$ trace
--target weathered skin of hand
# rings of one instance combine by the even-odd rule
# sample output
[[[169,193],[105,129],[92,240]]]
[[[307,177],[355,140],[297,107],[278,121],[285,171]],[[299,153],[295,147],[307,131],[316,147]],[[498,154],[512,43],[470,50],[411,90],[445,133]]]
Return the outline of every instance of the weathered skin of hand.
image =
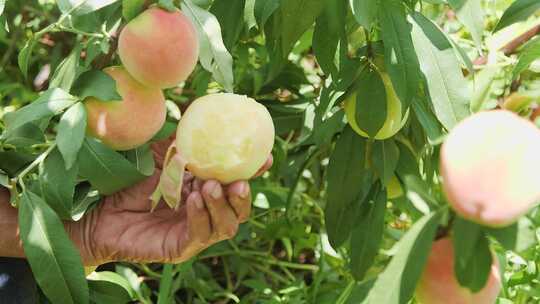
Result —
[[[170,141],[165,141],[152,145],[156,162],[156,171],[153,176],[129,188],[108,197],[94,210],[80,221],[67,223],[65,228],[80,250],[85,265],[97,265],[111,261],[156,262],[178,263],[187,260],[214,243],[233,237],[237,231],[239,224],[247,220],[251,210],[251,195],[249,185],[246,181],[238,181],[224,186],[213,180],[204,181],[194,178],[187,171],[184,178],[183,195],[183,203],[176,212],[161,202],[154,211],[150,213],[151,205],[150,196],[158,183],[164,156]],[[272,165],[272,156],[256,175],[262,174]]]

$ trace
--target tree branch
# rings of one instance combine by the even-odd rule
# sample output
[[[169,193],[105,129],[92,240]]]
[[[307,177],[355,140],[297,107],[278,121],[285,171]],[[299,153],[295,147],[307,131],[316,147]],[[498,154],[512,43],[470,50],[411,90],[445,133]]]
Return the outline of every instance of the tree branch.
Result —
[[[537,25],[515,38],[505,45],[499,50],[508,56],[514,54],[518,48],[540,33],[540,25]],[[483,56],[478,58],[474,61],[474,65],[485,65],[487,62],[487,56]]]

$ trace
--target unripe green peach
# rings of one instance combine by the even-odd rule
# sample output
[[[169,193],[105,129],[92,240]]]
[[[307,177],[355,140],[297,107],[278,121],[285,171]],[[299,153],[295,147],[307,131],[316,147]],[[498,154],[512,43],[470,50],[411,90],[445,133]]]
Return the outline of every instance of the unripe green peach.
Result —
[[[383,140],[393,136],[403,127],[408,117],[408,111],[403,117],[401,102],[395,91],[390,78],[388,74],[384,72],[380,72],[376,69],[380,74],[386,90],[387,100],[387,117],[381,129],[377,133],[374,138],[379,140]],[[356,100],[357,94],[353,92],[345,101],[345,111],[348,122],[355,132],[364,137],[370,137],[365,131],[361,129],[356,121]],[[359,88],[362,89],[370,89],[368,88]]]
[[[393,199],[401,197],[404,193],[403,189],[400,182],[397,177],[394,174],[389,181],[387,187],[387,198],[389,199]]]
[[[187,79],[194,69],[198,60],[199,46],[196,30],[189,19],[179,11],[171,12],[155,7],[153,7],[142,13],[127,24],[120,34],[118,48],[120,58],[129,73],[140,82],[148,86],[160,88],[166,88],[173,87]]]
[[[164,96],[160,89],[147,87],[141,84],[134,79],[121,67],[110,67],[103,70],[116,81],[117,90],[123,100],[121,101],[109,101],[105,102],[93,97],[87,98],[84,103],[88,114],[87,131],[90,135],[101,140],[106,145],[116,150],[129,150],[137,147],[145,143],[153,137],[161,128],[165,122],[166,114],[166,109]]]
[[[449,238],[443,238],[433,243],[425,268],[416,288],[416,299],[421,304],[494,304],[501,289],[501,279],[498,264],[498,260],[494,257],[493,262],[486,285],[480,291],[473,293],[467,288],[461,286],[455,277],[454,266],[454,256],[452,240]]]
[[[178,152],[186,161],[188,170],[201,179],[215,179],[225,183],[251,178],[266,161],[273,147],[275,132],[272,119],[267,109],[261,104],[246,96],[226,93],[208,95],[197,99],[190,105],[182,117],[178,126],[176,141]]]
[[[497,227],[509,225],[513,223],[530,209],[540,200],[540,163],[538,159],[540,152],[540,130],[531,122],[511,112],[502,110],[477,113],[459,123],[450,133],[446,139],[441,149],[440,168],[443,179],[443,187],[451,207],[464,218],[474,222],[488,226]]]

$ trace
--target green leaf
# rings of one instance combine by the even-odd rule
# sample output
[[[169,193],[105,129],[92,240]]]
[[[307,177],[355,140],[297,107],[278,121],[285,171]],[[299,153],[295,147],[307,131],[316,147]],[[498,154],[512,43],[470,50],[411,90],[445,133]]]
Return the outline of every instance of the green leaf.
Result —
[[[16,174],[35,159],[34,155],[17,151],[0,151],[0,169],[12,176],[16,175]]]
[[[58,149],[55,148],[39,166],[39,174],[42,196],[49,206],[63,219],[71,219],[71,212],[73,204],[73,200],[78,170],[77,166],[72,166],[70,170],[66,170],[63,158]]]
[[[395,246],[395,250],[396,254],[385,269],[377,278],[373,287],[369,292],[367,299],[362,303],[393,304],[398,303],[403,304],[407,303],[412,297],[418,281],[423,271],[437,228],[443,213],[439,211],[425,216],[416,222],[399,241]]]
[[[212,14],[196,5],[190,0],[183,0],[181,6],[182,10],[195,26],[199,37],[200,49],[199,60],[204,69],[212,73],[215,80],[223,86],[226,91],[231,92],[233,91],[234,80],[232,67],[233,63],[232,56],[227,50],[223,42],[220,25],[216,17]]]
[[[122,98],[117,91],[116,81],[109,75],[99,70],[90,70],[80,75],[73,85],[72,93],[78,96],[82,100],[88,97],[94,97],[102,101],[120,101]]]
[[[153,174],[155,168],[155,164],[153,155],[150,144],[146,144],[134,149],[126,152],[126,157],[135,167],[138,171],[147,176],[149,176]]]
[[[516,249],[518,230],[518,225],[519,224],[515,223],[509,226],[501,228],[496,228],[484,227],[484,231],[489,235],[496,239],[505,249],[510,250],[514,250]]]
[[[395,171],[400,177],[404,177],[408,175],[420,176],[419,163],[417,158],[411,149],[405,144],[401,142],[396,141],[399,151],[399,159]]]
[[[125,20],[129,22],[131,20],[140,14],[144,9],[145,0],[122,0],[122,14]]]
[[[87,182],[84,182],[77,184],[75,191],[73,202],[73,206],[71,212],[71,221],[79,221],[85,214],[95,203],[99,201],[100,197],[98,191],[92,189],[91,185]]]
[[[86,110],[83,104],[79,102],[70,107],[62,116],[58,125],[58,131],[56,141],[59,149],[65,161],[65,165],[66,169],[71,168],[76,161],[78,153],[81,147],[85,137],[87,122],[87,115]]]
[[[86,138],[79,154],[78,162],[80,170],[80,175],[88,179],[91,184],[103,194],[108,195],[130,186],[148,177],[138,170],[136,166],[125,158],[120,154],[110,149],[94,139]]]
[[[44,293],[52,303],[89,303],[89,291],[84,275],[83,266],[80,255],[67,234],[61,221],[50,207],[37,195],[29,191],[25,191],[22,195],[19,210],[19,219],[20,235],[26,257],[33,271],[36,280]]]
[[[415,193],[418,198],[423,200],[425,205],[426,202],[434,206],[438,205],[437,201],[430,192],[429,188],[427,184],[421,177],[417,175],[408,175],[404,176],[403,180],[407,188],[407,192]],[[417,206],[414,201],[413,203],[418,210],[424,213],[429,212],[429,205],[426,211],[426,206]],[[424,208],[417,208],[422,207]]]
[[[36,41],[34,38],[30,38],[26,43],[22,49],[20,51],[18,57],[18,63],[19,67],[25,78],[28,76],[28,67],[32,52],[34,47],[36,43]]]
[[[123,287],[108,281],[93,280],[89,280],[88,283],[90,294],[90,299],[95,303],[128,303],[134,300]]]
[[[244,14],[243,18],[245,23],[246,23],[248,33],[253,27],[254,29],[257,25],[257,22],[255,18],[254,12],[255,8],[256,0],[246,0],[246,4],[244,8]]]
[[[174,4],[173,0],[158,0],[158,5],[162,8],[166,10],[171,11],[171,12],[177,10],[177,9]]]
[[[379,0],[349,0],[350,6],[352,10],[354,16],[358,23],[366,29],[370,30],[373,24],[377,18],[377,13],[379,4]]]
[[[79,61],[81,50],[80,46],[76,46],[73,50],[68,57],[65,58],[59,65],[55,71],[51,79],[49,87],[54,88],[56,87],[62,89],[67,92],[69,92],[77,74],[77,70],[79,63]]]
[[[469,104],[470,93],[468,87],[450,43],[436,25],[419,13],[414,13],[411,19],[413,23],[413,30],[412,34],[415,47],[420,61],[421,69],[425,76],[436,116],[446,129],[450,130],[461,120],[470,115]]]
[[[389,140],[379,141],[375,141],[373,144],[373,149],[371,155],[374,168],[382,182],[386,186],[392,177],[397,166],[399,158],[399,149],[394,140],[390,139]]]
[[[452,9],[456,12],[457,17],[465,26],[469,31],[477,47],[480,49],[482,44],[482,37],[484,29],[484,13],[481,4],[481,0],[448,0],[448,3]]]
[[[365,163],[365,156],[366,140],[358,135],[347,125],[336,143],[335,148],[331,155],[328,166],[327,180],[328,184],[327,189],[327,200],[325,214],[326,226],[330,242],[334,248],[339,247],[348,237],[350,233],[351,225],[355,215],[352,211],[354,203],[361,203],[368,193],[371,182],[371,175],[367,169]]]
[[[385,0],[380,3],[378,12],[381,29],[381,36],[384,43],[384,55],[385,65],[393,84],[394,88],[402,103],[402,108],[405,109],[409,106],[413,97],[417,93],[420,80],[420,72],[418,60],[416,55],[411,36],[412,25],[407,21],[405,8],[401,0]]]
[[[355,84],[356,102],[355,120],[360,129],[365,131],[371,138],[374,138],[385,123],[387,116],[387,95],[385,86],[382,78],[379,72],[369,67],[367,67],[362,73],[358,80]]]
[[[510,226],[502,228],[492,228],[484,227],[485,232],[496,239],[505,249],[514,251],[520,253],[537,244],[535,229],[535,227],[531,220],[526,217],[521,217],[518,222]]]
[[[429,96],[418,96],[413,100],[412,107],[416,117],[423,128],[429,140],[432,142],[439,140],[443,136],[442,127],[439,121],[433,112],[430,104]]]
[[[223,41],[228,50],[233,50],[233,49],[245,26],[245,23],[239,20],[243,20],[244,9],[246,0],[215,0],[210,8],[210,12],[214,14],[218,20],[220,25],[221,25]]]
[[[344,117],[345,115],[344,111],[338,111],[331,116],[327,119],[318,124],[316,124],[313,130],[313,140],[316,145],[320,147],[325,146],[333,138],[335,134],[341,132],[346,124],[344,121]]]
[[[462,47],[458,44],[450,37],[445,33],[446,38],[449,40],[452,45],[452,46],[459,56],[460,59],[467,69],[470,74],[474,73],[474,68],[473,63],[470,58]]]
[[[360,214],[356,221],[356,224],[351,234],[350,256],[351,260],[351,270],[356,280],[361,281],[364,277],[367,271],[372,265],[379,250],[384,232],[385,224],[384,220],[385,216],[387,198],[385,191],[380,191],[381,187],[377,187],[373,198],[360,206]]]
[[[373,286],[375,282],[375,280],[374,279],[370,279],[365,281],[357,283],[353,288],[345,304],[353,304],[364,303],[363,301],[365,300],[369,292]],[[330,304],[335,303],[334,301],[327,303]]]
[[[90,13],[95,11],[99,9],[119,1],[120,0],[57,0],[57,4],[61,12],[65,14],[69,13],[72,15],[82,15]]]
[[[176,132],[178,124],[178,122],[165,121],[164,125],[162,127],[154,136],[151,140],[152,141],[160,141],[168,138],[172,136]]]
[[[43,132],[36,123],[27,123],[9,132],[4,132],[0,138],[3,143],[7,145],[13,145],[18,149],[31,148],[31,146],[37,144],[44,143],[46,140],[45,136]]]
[[[109,271],[101,271],[99,272],[95,272],[88,276],[88,282],[90,290],[90,298],[97,303],[126,303],[135,300],[136,294],[127,279],[116,273]]]
[[[260,29],[263,29],[268,19],[280,6],[280,0],[255,0],[254,11],[254,15],[258,25]]]
[[[270,54],[270,65],[267,78],[268,82],[278,76],[295,44],[309,28],[311,28],[316,20],[322,12],[327,0],[288,0],[281,2],[279,9],[276,10],[265,26],[265,32],[267,39],[267,48]]]
[[[59,114],[66,108],[67,108],[76,102],[77,98],[58,88],[54,88],[46,91],[36,100],[28,105],[14,112],[7,114],[4,118],[9,131],[13,130],[25,124],[42,118],[49,117]]]
[[[494,30],[496,32],[503,28],[520,21],[526,20],[530,16],[534,14],[540,7],[540,2],[537,0],[515,0],[510,6],[504,13],[498,23]]]
[[[473,84],[474,88],[472,91],[472,95],[470,104],[470,108],[471,112],[475,113],[482,110],[485,102],[490,96],[492,92],[492,85],[496,78],[499,74],[501,70],[501,67],[493,65],[484,67],[481,71],[476,74]]]
[[[342,1],[331,1],[326,7],[316,21],[312,40],[313,51],[322,70],[328,75],[337,75],[336,54],[340,38],[343,34],[343,30],[345,27],[345,17],[347,13],[347,4]]]
[[[0,0],[0,15],[2,15],[4,11],[6,0]]]
[[[335,61],[336,54],[340,38],[340,35],[329,35],[328,32],[335,33],[342,32],[345,27],[345,18],[347,11],[347,7],[345,1],[332,1],[326,6],[321,15],[317,18],[314,31],[312,43],[314,53],[319,64],[324,72],[328,75],[332,74],[333,75],[337,74],[337,67]]]
[[[0,169],[0,185],[6,188],[10,185],[10,182],[9,177],[4,171]]]
[[[512,74],[512,79],[516,79],[520,73],[529,67],[532,62],[540,58],[540,37],[537,37],[526,44],[520,52],[519,57],[518,63],[514,67]]]
[[[452,237],[454,250],[454,270],[457,279],[461,286],[468,288],[474,293],[480,291],[487,283],[491,269],[493,257],[489,247],[489,243],[483,231],[481,226],[458,217],[454,222],[453,229],[454,233]]]
[[[311,27],[319,15],[321,14],[326,2],[325,0],[286,0],[288,1],[282,1],[279,11],[281,14],[277,15],[282,23],[281,26],[281,31],[279,36],[282,55],[287,56],[292,49],[294,45],[298,40],[306,31],[307,29]],[[298,18],[300,16],[303,18]]]

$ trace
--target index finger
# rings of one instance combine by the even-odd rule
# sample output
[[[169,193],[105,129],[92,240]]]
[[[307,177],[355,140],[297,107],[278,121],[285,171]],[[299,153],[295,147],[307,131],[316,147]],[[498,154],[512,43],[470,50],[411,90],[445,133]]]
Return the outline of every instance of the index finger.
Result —
[[[255,173],[254,178],[258,177],[262,175],[272,167],[273,162],[273,158],[272,154],[270,154],[267,160],[259,170]]]

